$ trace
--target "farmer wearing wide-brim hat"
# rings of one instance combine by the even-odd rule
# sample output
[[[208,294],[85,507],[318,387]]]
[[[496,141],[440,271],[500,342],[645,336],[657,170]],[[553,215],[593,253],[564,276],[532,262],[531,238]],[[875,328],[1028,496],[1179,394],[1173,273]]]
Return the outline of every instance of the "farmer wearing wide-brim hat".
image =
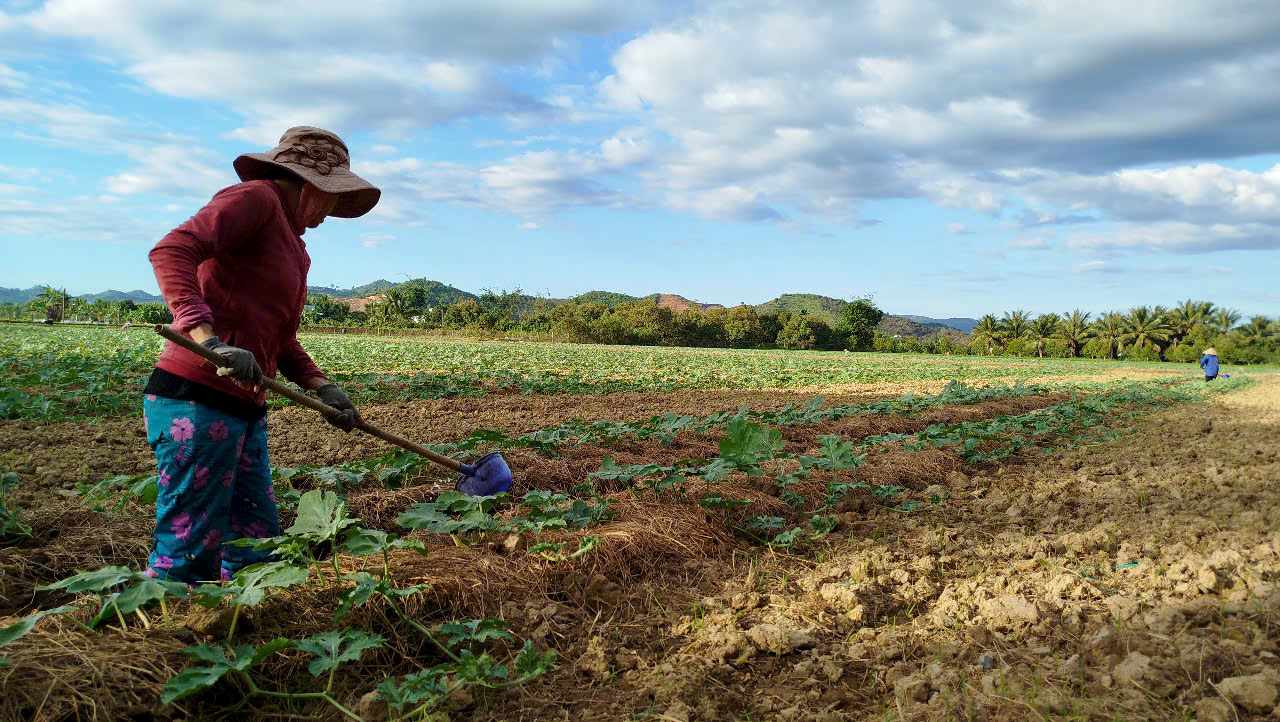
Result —
[[[377,203],[381,191],[350,171],[348,146],[334,133],[314,127],[289,128],[272,151],[241,155],[232,163],[242,182],[218,191],[204,208],[164,237],[148,254],[162,294],[174,317],[173,327],[223,357],[228,368],[221,373],[203,358],[167,342],[144,391],[144,424],[157,459],[159,488],[153,549],[147,570],[152,575],[189,582],[225,578],[260,556],[225,543],[238,538],[275,536],[280,530],[267,453],[265,393],[260,380],[280,373],[346,414],[329,422],[349,432],[359,417],[351,401],[313,362],[296,337],[306,299],[310,260],[301,236],[329,216],[352,218],[364,215]]]
[[[1208,347],[1202,354],[1199,364],[1204,372],[1206,381],[1212,381],[1219,375],[1219,361],[1216,349],[1212,347]]]

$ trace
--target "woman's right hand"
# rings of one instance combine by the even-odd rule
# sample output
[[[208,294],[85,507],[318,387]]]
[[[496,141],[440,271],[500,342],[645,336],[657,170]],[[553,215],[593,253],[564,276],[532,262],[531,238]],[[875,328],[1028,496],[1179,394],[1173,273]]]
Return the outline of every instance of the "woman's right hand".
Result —
[[[263,373],[254,356],[250,351],[226,344],[216,336],[211,336],[201,342],[203,346],[222,358],[227,369],[227,375],[238,381],[256,387],[262,383]]]

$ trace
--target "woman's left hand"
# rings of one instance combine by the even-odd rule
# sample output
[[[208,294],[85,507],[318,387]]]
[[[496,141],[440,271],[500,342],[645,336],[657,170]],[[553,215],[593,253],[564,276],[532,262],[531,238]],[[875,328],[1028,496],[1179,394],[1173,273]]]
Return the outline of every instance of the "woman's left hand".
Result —
[[[360,419],[358,412],[349,398],[336,384],[330,382],[320,386],[315,389],[316,394],[324,403],[341,411],[341,415],[325,417],[328,422],[336,427],[348,432],[352,430]]]

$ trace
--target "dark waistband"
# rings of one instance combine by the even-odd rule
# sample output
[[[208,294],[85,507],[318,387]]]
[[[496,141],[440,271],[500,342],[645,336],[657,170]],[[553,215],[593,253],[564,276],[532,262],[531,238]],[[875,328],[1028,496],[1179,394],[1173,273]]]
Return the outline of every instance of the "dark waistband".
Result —
[[[242,399],[237,398],[215,389],[189,380],[165,370],[156,367],[149,378],[143,393],[172,399],[196,402],[250,422],[257,421],[265,416],[267,408]]]

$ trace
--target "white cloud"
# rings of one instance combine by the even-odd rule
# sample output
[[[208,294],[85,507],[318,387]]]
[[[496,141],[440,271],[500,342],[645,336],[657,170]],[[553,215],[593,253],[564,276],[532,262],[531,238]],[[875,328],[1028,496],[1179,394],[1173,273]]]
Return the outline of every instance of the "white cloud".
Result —
[[[948,223],[946,227],[947,232],[954,235],[970,235],[974,233],[966,224],[956,222]]]
[[[1280,224],[1280,163],[1263,172],[1232,169],[1213,162],[1156,169],[1126,169],[1103,175],[1063,175],[1031,185],[1031,192],[1056,200],[1073,200],[1103,211],[1115,218],[1136,221],[1181,220],[1198,223],[1231,222]]]
[[[858,211],[869,201],[903,198],[986,213],[1015,230],[1014,249],[1044,248],[1046,228],[1073,227],[1056,242],[1081,254],[1272,249],[1280,220],[1280,166],[1258,173],[1202,161],[1280,152],[1280,15],[1262,3],[1152,0],[1140,12],[1100,0],[1069,3],[818,0],[716,0],[687,4],[569,2],[311,4],[307,10],[235,0],[198,5],[137,0],[52,0],[35,9],[0,12],[1,45],[17,32],[75,41],[148,89],[244,114],[232,136],[267,148],[289,124],[321,124],[343,133],[371,130],[379,141],[354,169],[380,182],[387,192],[372,217],[392,223],[421,223],[423,203],[449,202],[508,212],[532,223],[568,208],[660,205],[717,219],[804,224],[811,218],[862,225]],[[129,156],[134,164],[104,181],[110,195],[204,194],[231,178],[226,162],[184,148],[185,140],[153,133],[77,102],[0,96],[0,123],[16,137]],[[525,150],[479,166],[397,157],[417,130],[478,116],[504,121],[530,135],[476,143]],[[603,77],[583,71],[577,43],[584,37],[613,38],[621,31],[634,37],[617,48]],[[0,91],[33,85],[22,72],[0,64]],[[666,19],[646,30],[639,24],[660,14]],[[952,235],[972,232],[963,224],[947,225]],[[569,132],[555,124],[586,123]]]
[[[367,162],[357,170],[384,189],[384,198],[411,198],[430,203],[449,203],[479,207],[513,214],[526,219],[541,217],[570,208],[587,206],[606,207],[634,205],[638,202],[612,187],[609,182],[614,167],[605,161],[603,153],[542,150],[526,152],[477,168],[450,162],[426,162],[413,157]]]
[[[1202,205],[1209,217],[1223,205],[1190,191],[1209,179],[1154,178],[1152,172],[1128,170],[1136,165],[1280,151],[1280,96],[1262,90],[1280,85],[1280,15],[1259,4],[1224,5],[1206,0],[1154,0],[1139,13],[1099,0],[1064,4],[986,0],[970,3],[858,0],[840,4],[800,0],[789,3],[711,2],[694,15],[651,30],[622,46],[613,57],[613,72],[597,85],[601,96],[672,142],[651,177],[674,196],[677,208],[741,217],[748,189],[752,208],[793,208],[817,213],[875,198],[911,198],[998,215],[1040,191],[1053,207],[1023,217],[1024,225],[1075,225],[1103,220],[1077,205],[1102,193],[1103,180],[1123,189],[1111,203],[1087,203],[1088,209],[1124,217],[1115,207],[1125,197],[1162,197],[1182,215]],[[1270,214],[1272,196],[1219,172],[1217,180],[1236,184],[1230,204],[1239,213]],[[1077,185],[1043,182],[1077,178]]]
[[[386,242],[394,240],[395,236],[388,234],[369,233],[360,235],[360,244],[363,248],[374,249],[381,247]]]
[[[551,109],[545,103],[516,89],[497,72],[503,67],[538,63],[551,54],[568,51],[561,38],[600,35],[631,28],[656,10],[651,2],[607,3],[587,2],[535,3],[486,0],[464,3],[309,3],[303,11],[291,4],[264,4],[238,0],[217,3],[175,4],[130,0],[52,0],[34,12],[13,15],[11,20],[48,36],[81,38],[120,63],[122,70],[151,88],[173,96],[221,102],[246,116],[235,137],[261,143],[273,142],[285,127],[302,122],[326,125],[342,131],[370,128],[396,132],[475,115],[546,115]]]
[[[540,226],[537,222],[527,221],[520,224],[520,229],[528,231],[534,231],[539,230]]]
[[[117,204],[104,203],[100,197],[77,197],[69,199],[56,199],[35,193],[16,198],[0,197],[0,236],[14,236],[29,237],[43,241],[58,240],[73,240],[79,242],[120,244],[137,244],[140,239],[158,240],[168,229],[163,222],[156,222],[140,218],[136,210],[122,208]]]
[[[1280,250],[1280,228],[1259,224],[1214,224],[1200,225],[1184,222],[1161,222],[1149,224],[1121,224],[1113,230],[1072,235],[1065,243],[1071,249],[1105,252],[1128,251],[1156,251],[1180,253],[1205,253],[1230,250]]]
[[[127,171],[106,178],[105,184],[109,192],[118,195],[134,195],[148,193],[189,196],[208,196],[220,188],[238,182],[228,162],[218,166],[216,157],[210,151],[187,145],[148,145],[129,149],[128,154],[136,163]]]
[[[671,196],[668,201],[673,208],[692,210],[709,217],[727,220],[758,221],[763,220],[782,220],[782,213],[762,202],[758,192],[741,186],[732,185],[699,192]]]
[[[22,90],[27,84],[29,77],[26,73],[18,71],[7,65],[0,63],[0,89],[15,91]]]
[[[1074,273],[1113,273],[1118,270],[1106,261],[1098,260],[1094,260],[1078,264],[1073,267]]]
[[[1011,240],[1008,244],[1011,249],[1020,250],[1049,250],[1052,246],[1048,239],[1037,237],[1021,237]]]
[[[605,140],[601,145],[600,149],[603,162],[611,167],[618,168],[634,165],[646,161],[652,156],[653,150],[646,131],[642,129],[626,129]]]
[[[15,137],[98,152],[119,152],[127,147],[126,123],[112,116],[91,111],[69,103],[44,102],[17,97],[0,97],[0,120],[4,120]]]

